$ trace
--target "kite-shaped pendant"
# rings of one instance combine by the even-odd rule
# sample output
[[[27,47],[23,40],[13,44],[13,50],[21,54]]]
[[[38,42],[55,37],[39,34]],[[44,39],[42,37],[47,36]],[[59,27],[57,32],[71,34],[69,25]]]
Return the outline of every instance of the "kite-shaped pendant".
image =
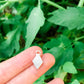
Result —
[[[36,56],[34,57],[33,61],[32,61],[36,68],[36,69],[40,69],[39,68],[42,64],[43,62],[41,58],[41,53],[38,49],[36,52]]]

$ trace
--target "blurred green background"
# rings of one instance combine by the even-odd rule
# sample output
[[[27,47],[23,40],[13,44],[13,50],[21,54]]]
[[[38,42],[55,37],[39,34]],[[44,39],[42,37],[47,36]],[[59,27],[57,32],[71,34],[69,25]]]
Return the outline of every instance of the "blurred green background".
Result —
[[[84,0],[31,0],[0,0],[0,62],[1,62],[10,58],[16,55],[31,46],[38,46],[42,48],[43,49],[43,53],[48,53],[46,52],[53,54],[56,60],[56,62],[54,66],[47,72],[34,83],[37,84],[44,84],[55,78],[60,78],[64,80],[65,84],[84,84],[84,10],[83,3],[84,5]]]

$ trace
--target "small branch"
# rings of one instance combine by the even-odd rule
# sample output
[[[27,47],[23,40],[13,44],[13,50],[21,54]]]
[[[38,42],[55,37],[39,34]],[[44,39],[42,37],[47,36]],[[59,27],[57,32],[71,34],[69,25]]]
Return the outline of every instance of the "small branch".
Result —
[[[58,2],[56,3],[61,5],[62,3],[62,5],[73,6],[78,6],[76,5],[71,3],[65,2]]]
[[[80,37],[79,37],[74,40],[77,41],[83,39],[84,39],[84,36]]]
[[[48,4],[53,6],[57,8],[65,10],[66,9],[61,6],[51,1],[47,0],[41,0],[44,2],[48,3]]]
[[[4,3],[8,1],[0,1],[0,3]]]
[[[6,4],[0,6],[0,11],[4,9],[5,7],[9,5],[9,2],[4,3]]]
[[[84,0],[80,0],[78,4],[78,7],[83,7],[84,1]]]
[[[8,1],[4,4],[0,6],[0,12],[2,10],[11,3],[16,2],[19,0],[10,0]]]
[[[40,9],[40,0],[38,0],[38,6]]]

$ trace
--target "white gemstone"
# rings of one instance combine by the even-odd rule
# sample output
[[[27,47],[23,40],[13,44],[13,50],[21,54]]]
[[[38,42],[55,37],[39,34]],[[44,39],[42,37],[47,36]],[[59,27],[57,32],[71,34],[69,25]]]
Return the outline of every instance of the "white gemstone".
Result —
[[[40,56],[40,54],[36,54],[36,55],[32,62],[33,62],[35,66],[37,69],[41,66],[43,62]]]

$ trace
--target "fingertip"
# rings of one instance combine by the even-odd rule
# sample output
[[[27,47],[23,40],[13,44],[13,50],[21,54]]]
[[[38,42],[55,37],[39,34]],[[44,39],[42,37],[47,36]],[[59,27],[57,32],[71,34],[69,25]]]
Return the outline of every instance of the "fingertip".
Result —
[[[46,60],[47,58],[50,62],[50,64],[51,62],[53,66],[55,63],[55,59],[53,55],[49,53],[45,53],[44,56],[46,56]]]
[[[33,64],[32,61],[33,59],[36,55],[36,51],[39,50],[41,54],[41,58],[43,55],[42,56],[43,52],[41,48],[37,46],[32,46],[34,47],[31,47],[25,50],[13,57],[5,61],[0,64],[0,76],[2,76],[0,79],[0,84],[3,83],[3,84],[9,80],[17,75],[23,71],[28,68]],[[9,70],[6,70],[7,69]],[[3,75],[4,74],[6,75]]]
[[[64,84],[63,80],[59,78],[55,78],[57,79],[54,79],[50,82],[47,84]]]
[[[56,78],[55,81],[58,81],[58,84],[64,84],[63,80],[59,78]]]
[[[33,82],[34,82],[42,75],[47,71],[54,65],[55,61],[55,60],[54,56],[48,53],[44,54],[42,57],[43,63],[40,67],[39,69],[35,69],[37,68],[33,65],[29,67],[29,68],[24,71],[19,75],[13,79],[14,80],[9,81],[9,84],[13,82],[14,84],[21,84],[23,82],[26,84],[33,84]],[[37,47],[32,47],[35,48],[39,48]],[[20,79],[20,80],[19,81],[19,79]],[[28,82],[28,80],[29,80],[29,81]],[[18,83],[18,82],[19,82],[20,83]]]

